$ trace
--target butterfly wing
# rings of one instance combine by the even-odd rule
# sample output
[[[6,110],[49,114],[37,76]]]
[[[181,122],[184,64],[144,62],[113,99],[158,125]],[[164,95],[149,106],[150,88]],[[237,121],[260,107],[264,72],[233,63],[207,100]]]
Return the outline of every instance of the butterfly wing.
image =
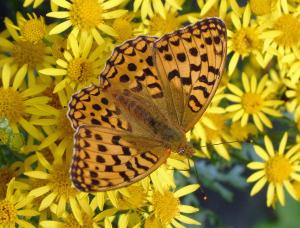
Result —
[[[143,138],[132,134],[125,131],[97,126],[82,125],[76,130],[75,139],[74,154],[71,169],[71,178],[74,184],[79,190],[89,192],[107,191],[126,186],[138,181],[147,176],[165,162],[171,151],[167,151],[160,147],[160,142],[156,142],[148,138]]]
[[[102,89],[94,84],[74,94],[69,104],[69,110],[68,115],[71,121],[72,125],[76,130],[74,144],[73,159],[71,167],[71,178],[75,186],[82,191],[106,191],[126,186],[145,177],[158,168],[169,156],[170,152],[162,147],[162,142],[150,135],[129,116],[124,116],[124,113],[100,90]]]
[[[166,99],[167,103],[167,110],[173,114],[173,120],[177,122],[185,131],[189,131],[197,122],[209,104],[220,82],[226,55],[226,28],[224,22],[217,18],[208,18],[166,35],[155,41],[154,48],[154,60]]]
[[[125,90],[129,90],[134,93],[135,93],[156,105],[159,110],[167,117],[171,114],[168,112],[165,99],[160,80],[159,80],[157,71],[153,61],[153,45],[157,37],[139,36],[134,39],[126,41],[122,44],[114,49],[112,55],[108,60],[104,69],[100,76],[100,85],[108,91],[112,89],[121,93]]]

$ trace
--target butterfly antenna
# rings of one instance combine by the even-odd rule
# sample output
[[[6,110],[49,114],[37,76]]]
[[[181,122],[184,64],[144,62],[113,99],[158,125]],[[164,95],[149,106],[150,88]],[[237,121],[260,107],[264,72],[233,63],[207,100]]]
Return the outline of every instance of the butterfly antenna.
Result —
[[[249,137],[247,140],[243,141],[238,140],[225,142],[215,143],[208,144],[203,146],[199,146],[201,147],[204,147],[218,145],[226,144],[237,143],[242,143],[253,144],[254,141],[252,137]]]
[[[209,198],[208,197],[204,190],[202,186],[200,186],[200,190],[199,188],[201,198],[203,198],[201,199],[205,201]],[[194,168],[196,176],[198,183],[201,183],[200,179],[200,175],[199,175],[197,167],[194,161]],[[189,158],[188,160],[188,164],[190,169],[191,169],[191,166]]]

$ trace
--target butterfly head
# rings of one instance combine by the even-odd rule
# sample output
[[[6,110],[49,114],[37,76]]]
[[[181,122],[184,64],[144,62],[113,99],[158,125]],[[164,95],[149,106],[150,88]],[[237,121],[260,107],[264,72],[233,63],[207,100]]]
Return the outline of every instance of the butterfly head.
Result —
[[[193,146],[190,143],[186,142],[182,144],[178,147],[177,152],[180,155],[185,156],[189,158],[193,156],[194,152]]]

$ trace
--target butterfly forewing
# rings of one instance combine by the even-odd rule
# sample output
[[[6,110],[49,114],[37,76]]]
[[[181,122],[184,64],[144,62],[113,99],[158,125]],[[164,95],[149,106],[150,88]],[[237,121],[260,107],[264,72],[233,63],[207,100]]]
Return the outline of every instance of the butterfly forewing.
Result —
[[[200,118],[203,113],[209,104],[219,84],[226,55],[226,29],[224,24],[220,19],[214,18],[208,18],[200,21],[193,25],[188,26],[182,29],[166,35],[154,42],[154,61],[157,67],[159,77],[162,83],[164,94],[169,97],[166,98],[168,109],[174,113],[173,118],[186,131],[190,130]]]

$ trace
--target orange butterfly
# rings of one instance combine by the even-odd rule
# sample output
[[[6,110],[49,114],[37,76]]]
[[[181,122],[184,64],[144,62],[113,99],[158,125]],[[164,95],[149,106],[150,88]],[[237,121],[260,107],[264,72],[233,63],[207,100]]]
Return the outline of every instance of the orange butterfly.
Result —
[[[220,82],[226,55],[226,28],[224,22],[217,18],[208,18],[160,37],[141,36],[127,41],[115,48],[103,71],[100,76],[100,84],[87,87],[72,96],[69,106],[68,115],[76,132],[73,160],[71,168],[71,178],[74,184],[79,190],[88,192],[112,190],[129,185],[147,176],[165,162],[172,151],[188,157],[193,156],[193,149],[186,139],[185,134],[197,123],[209,104]]]

